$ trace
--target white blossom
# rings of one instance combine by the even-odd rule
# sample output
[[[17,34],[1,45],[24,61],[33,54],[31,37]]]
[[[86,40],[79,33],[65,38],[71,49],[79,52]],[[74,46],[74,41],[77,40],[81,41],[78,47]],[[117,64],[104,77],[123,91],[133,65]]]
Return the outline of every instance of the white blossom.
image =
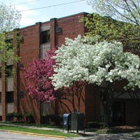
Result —
[[[112,82],[116,80],[127,79],[128,83],[127,87],[133,88],[134,86],[138,86],[140,89],[140,61],[139,57],[129,52],[123,52],[123,46],[120,42],[112,41],[113,42],[104,41],[100,42],[98,37],[93,38],[85,37],[84,36],[84,40],[81,36],[79,36],[73,40],[68,38],[66,38],[66,45],[62,45],[56,52],[56,56],[54,57],[56,60],[56,66],[54,66],[55,73],[52,78],[53,84],[56,90],[57,89],[63,87],[72,85],[74,81],[80,81],[80,80],[84,81],[88,83],[94,83],[100,86],[103,81],[107,81]]]

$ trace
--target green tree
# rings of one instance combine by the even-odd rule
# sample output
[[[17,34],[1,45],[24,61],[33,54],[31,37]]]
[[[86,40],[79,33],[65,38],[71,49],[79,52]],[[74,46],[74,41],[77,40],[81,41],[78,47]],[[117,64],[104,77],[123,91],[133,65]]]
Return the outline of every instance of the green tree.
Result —
[[[140,49],[139,51],[140,43],[140,26],[124,22],[115,20],[110,17],[102,16],[101,16],[98,14],[92,13],[94,14],[88,14],[83,20],[85,21],[85,25],[87,29],[87,35],[92,36],[100,35],[102,40],[115,40],[119,41],[123,43],[124,49],[126,51],[131,51],[136,54],[140,54]]]

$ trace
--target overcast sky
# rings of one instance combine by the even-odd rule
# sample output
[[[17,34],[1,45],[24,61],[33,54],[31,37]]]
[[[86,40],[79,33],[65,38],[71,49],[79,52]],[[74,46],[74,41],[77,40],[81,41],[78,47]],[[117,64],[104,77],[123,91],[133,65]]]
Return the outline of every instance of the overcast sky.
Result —
[[[21,11],[22,16],[21,23],[21,27],[25,27],[36,23],[37,22],[42,22],[50,20],[52,18],[58,18],[67,16],[82,12],[87,12],[91,13],[92,11],[92,10],[91,6],[87,4],[86,0],[0,0],[0,3],[11,4],[15,6],[17,10]],[[31,10],[31,9],[35,9],[36,10]]]

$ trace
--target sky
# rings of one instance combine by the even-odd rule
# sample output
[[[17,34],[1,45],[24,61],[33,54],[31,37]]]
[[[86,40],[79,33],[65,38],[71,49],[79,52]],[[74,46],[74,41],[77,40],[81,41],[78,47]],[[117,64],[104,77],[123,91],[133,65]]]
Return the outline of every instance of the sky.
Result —
[[[87,2],[87,0],[11,0],[0,0],[0,3],[4,3],[8,5],[10,4],[12,5],[21,13],[22,17],[20,24],[20,28],[32,25],[38,22],[41,22],[48,21],[52,18],[59,18],[75,14],[82,12],[86,12],[91,13],[92,11],[92,7]]]

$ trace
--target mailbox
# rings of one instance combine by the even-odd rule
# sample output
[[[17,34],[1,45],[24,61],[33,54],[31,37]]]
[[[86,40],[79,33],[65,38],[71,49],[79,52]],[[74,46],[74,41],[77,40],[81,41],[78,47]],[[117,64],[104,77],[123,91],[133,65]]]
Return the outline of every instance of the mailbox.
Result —
[[[83,113],[72,113],[71,116],[71,130],[76,130],[78,134],[78,130],[84,130],[84,123],[85,119],[84,121],[85,117]]]
[[[71,114],[63,114],[63,125],[64,129],[65,129],[69,131],[71,126]]]

